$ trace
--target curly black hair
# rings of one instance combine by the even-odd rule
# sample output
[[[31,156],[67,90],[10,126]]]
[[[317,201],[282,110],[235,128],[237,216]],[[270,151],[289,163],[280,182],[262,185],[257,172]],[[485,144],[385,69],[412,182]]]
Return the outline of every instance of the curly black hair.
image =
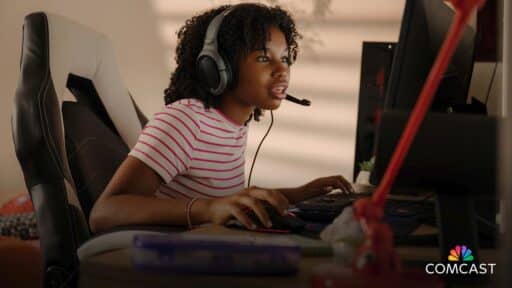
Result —
[[[238,73],[239,61],[247,57],[250,52],[265,48],[270,36],[270,28],[275,27],[282,31],[285,37],[288,48],[288,58],[292,63],[296,60],[298,52],[298,45],[297,41],[302,36],[297,32],[295,23],[290,14],[278,6],[271,7],[259,4],[245,3],[238,4],[223,20],[218,32],[218,48],[220,53],[229,64],[232,70],[232,80],[227,89],[235,89],[238,82]],[[178,42],[175,59],[177,66],[175,70],[171,75],[169,87],[164,90],[164,100],[166,105],[181,99],[188,98],[200,99],[208,110],[211,107],[217,108],[220,103],[220,96],[214,96],[201,85],[196,70],[196,59],[202,49],[207,28],[213,18],[232,6],[225,5],[207,11],[188,19],[182,27],[177,32]],[[257,107],[253,114],[254,119],[258,121],[262,111]]]

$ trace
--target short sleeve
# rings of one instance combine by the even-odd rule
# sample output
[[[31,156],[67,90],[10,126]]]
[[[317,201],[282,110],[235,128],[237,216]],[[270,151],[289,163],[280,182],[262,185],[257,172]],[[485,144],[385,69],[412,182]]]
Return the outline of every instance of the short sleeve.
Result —
[[[199,132],[199,125],[194,111],[179,102],[168,105],[161,111],[153,115],[152,119],[147,123],[140,135],[136,144],[128,154],[142,161],[160,175],[167,184],[177,175],[185,173],[189,168],[193,157],[197,136]]]

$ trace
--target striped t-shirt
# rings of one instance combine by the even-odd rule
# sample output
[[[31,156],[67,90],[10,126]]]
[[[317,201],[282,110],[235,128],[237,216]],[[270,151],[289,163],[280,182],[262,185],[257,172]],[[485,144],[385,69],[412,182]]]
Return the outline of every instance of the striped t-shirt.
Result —
[[[176,198],[189,198],[193,197],[208,198],[215,198],[230,195],[243,189],[245,180],[244,170],[245,162],[244,156],[247,140],[247,126],[236,124],[217,109],[211,108],[206,110],[201,100],[191,99],[183,99],[166,106],[163,110],[155,114],[151,120],[145,126],[136,144],[129,154],[141,160],[161,176],[164,181],[155,195]]]

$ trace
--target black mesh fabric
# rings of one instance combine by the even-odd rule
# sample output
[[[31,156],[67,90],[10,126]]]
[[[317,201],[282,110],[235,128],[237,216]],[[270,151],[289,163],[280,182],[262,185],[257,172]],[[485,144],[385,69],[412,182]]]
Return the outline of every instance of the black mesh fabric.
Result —
[[[62,110],[66,139],[66,150],[72,176],[76,186],[78,197],[87,220],[93,204],[105,188],[119,166],[126,157],[129,151],[127,145],[93,113],[87,108],[75,102],[64,102]]]

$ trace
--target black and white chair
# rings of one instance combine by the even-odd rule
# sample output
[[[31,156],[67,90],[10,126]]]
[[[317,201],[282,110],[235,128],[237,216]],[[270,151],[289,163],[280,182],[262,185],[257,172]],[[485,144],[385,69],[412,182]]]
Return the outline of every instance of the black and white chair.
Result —
[[[98,237],[92,237],[87,221],[93,204],[129,151],[147,120],[138,108],[121,79],[111,44],[105,36],[90,29],[60,16],[39,12],[25,16],[21,57],[21,72],[17,87],[12,122],[12,128],[16,154],[23,171],[24,177],[36,211],[42,256],[43,287],[64,287],[76,285],[80,260],[99,251],[130,244],[134,230],[119,231]]]

